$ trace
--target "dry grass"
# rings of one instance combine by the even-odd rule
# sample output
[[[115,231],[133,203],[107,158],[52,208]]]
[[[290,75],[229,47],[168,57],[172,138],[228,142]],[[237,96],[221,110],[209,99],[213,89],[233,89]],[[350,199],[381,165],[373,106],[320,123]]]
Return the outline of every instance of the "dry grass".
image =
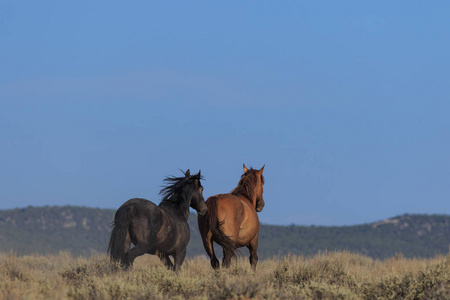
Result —
[[[207,259],[203,257],[187,259],[179,274],[166,270],[155,256],[146,255],[138,258],[132,270],[124,271],[106,257],[99,254],[89,258],[74,258],[64,253],[53,256],[30,256],[18,257],[10,253],[0,254],[0,299],[193,299],[390,299],[450,299],[450,255],[437,257],[430,259],[408,259],[398,256],[382,261],[346,252],[322,253],[312,257],[290,256],[259,261],[256,275],[252,272],[246,259],[235,261],[230,269],[213,272]]]

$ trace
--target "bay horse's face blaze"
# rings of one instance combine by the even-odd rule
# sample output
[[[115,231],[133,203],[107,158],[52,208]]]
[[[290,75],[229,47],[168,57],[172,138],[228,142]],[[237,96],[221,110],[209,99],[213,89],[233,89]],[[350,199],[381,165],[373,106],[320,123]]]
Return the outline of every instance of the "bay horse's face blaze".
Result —
[[[265,203],[263,199],[262,194],[261,195],[261,196],[258,200],[257,198],[256,206],[256,210],[257,212],[261,212],[263,209],[265,205]]]
[[[258,174],[258,183],[256,189],[257,189],[256,200],[256,207],[255,207],[257,212],[261,212],[263,209],[265,205],[265,203],[263,197],[263,192],[264,178],[262,174],[265,166],[264,166],[257,172]]]
[[[193,185],[194,191],[192,194],[191,202],[190,203],[190,207],[191,207],[197,211],[199,215],[205,215],[207,212],[207,208],[203,195],[203,187],[200,182],[200,172],[195,176],[199,178],[192,179],[194,180],[194,184]]]

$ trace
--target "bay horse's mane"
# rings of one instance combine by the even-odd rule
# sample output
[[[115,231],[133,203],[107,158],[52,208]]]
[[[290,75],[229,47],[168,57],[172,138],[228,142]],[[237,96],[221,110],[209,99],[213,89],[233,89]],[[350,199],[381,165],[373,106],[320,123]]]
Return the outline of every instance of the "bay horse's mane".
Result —
[[[251,201],[253,200],[255,188],[258,182],[258,180],[256,174],[259,171],[252,168],[250,168],[247,172],[242,175],[237,187],[233,189],[230,193],[234,195],[242,195],[249,199]],[[263,175],[261,175],[261,179],[263,184],[264,184],[264,179]]]
[[[173,196],[182,194],[183,187],[190,183],[190,179],[194,179],[200,180],[204,178],[199,173],[197,174],[188,176],[188,177],[184,176],[180,177],[171,176],[167,176],[163,181],[167,184],[160,190],[159,194],[163,196],[161,202],[166,201],[174,204],[179,202],[179,197],[175,197]]]

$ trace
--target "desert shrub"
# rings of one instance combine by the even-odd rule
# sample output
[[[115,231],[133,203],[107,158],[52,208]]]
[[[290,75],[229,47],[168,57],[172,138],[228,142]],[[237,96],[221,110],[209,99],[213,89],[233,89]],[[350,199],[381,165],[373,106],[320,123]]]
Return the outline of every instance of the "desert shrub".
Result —
[[[420,270],[415,273],[409,273],[401,276],[397,275],[393,276],[388,276],[384,279],[378,282],[368,282],[363,284],[361,290],[363,296],[367,299],[378,299],[382,298],[389,299],[450,299],[450,254],[439,264],[427,267],[425,270]]]
[[[180,272],[176,273],[166,269],[155,256],[142,256],[136,260],[133,269],[123,271],[118,264],[112,262],[104,255],[95,255],[89,258],[74,258],[66,253],[49,256],[30,256],[18,257],[10,253],[0,253],[0,299],[174,299],[450,299],[450,256],[425,259],[411,259],[399,256],[380,261],[364,256],[347,252],[321,253],[311,257],[295,256],[279,257],[260,261],[255,274],[251,269],[247,259],[241,258],[234,260],[230,268],[216,271],[211,268],[208,258],[202,257],[187,259]]]

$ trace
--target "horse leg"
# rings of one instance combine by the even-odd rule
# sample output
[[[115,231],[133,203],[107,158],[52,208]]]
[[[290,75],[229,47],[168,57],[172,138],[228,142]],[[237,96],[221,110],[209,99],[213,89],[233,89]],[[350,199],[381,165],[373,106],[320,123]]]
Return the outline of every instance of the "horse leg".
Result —
[[[174,265],[173,270],[177,272],[179,272],[180,268],[184,261],[186,254],[186,248],[185,248],[178,251],[173,255],[174,257]]]
[[[216,270],[219,269],[220,265],[219,261],[216,256],[214,250],[214,248],[212,238],[212,232],[210,231],[209,230],[205,237],[203,234],[202,236],[203,244],[205,249],[207,253],[210,258],[210,261],[212,268]]]
[[[169,256],[164,253],[158,253],[158,256],[161,261],[162,262],[164,263],[166,267],[170,270],[174,270],[174,266]]]
[[[128,254],[128,258],[125,266],[127,268],[132,265],[136,257],[144,254],[150,251],[151,250],[151,246],[148,243],[138,242],[136,246],[129,250]]]
[[[149,219],[142,215],[133,222],[133,230],[135,238],[131,241],[136,245],[128,251],[128,266],[132,265],[136,257],[142,255],[146,253],[155,253],[156,249],[155,249],[157,241],[157,233],[159,229],[159,222],[161,218],[161,213],[155,210],[150,215]]]
[[[249,248],[250,255],[249,259],[250,261],[251,267],[254,272],[256,272],[256,267],[258,260],[257,247],[258,249],[258,234],[247,246],[248,250]]]

